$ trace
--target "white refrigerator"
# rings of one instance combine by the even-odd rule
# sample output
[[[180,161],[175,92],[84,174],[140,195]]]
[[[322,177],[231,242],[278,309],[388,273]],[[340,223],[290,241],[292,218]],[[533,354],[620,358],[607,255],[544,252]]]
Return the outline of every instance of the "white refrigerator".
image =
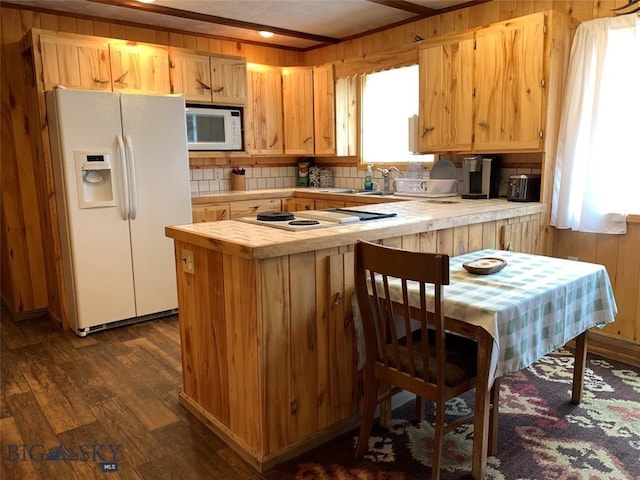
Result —
[[[107,328],[169,315],[177,311],[177,292],[173,241],[165,236],[164,226],[192,223],[184,97],[124,94],[66,89],[61,87],[46,94],[55,187],[58,210],[65,287],[70,327],[80,336]]]

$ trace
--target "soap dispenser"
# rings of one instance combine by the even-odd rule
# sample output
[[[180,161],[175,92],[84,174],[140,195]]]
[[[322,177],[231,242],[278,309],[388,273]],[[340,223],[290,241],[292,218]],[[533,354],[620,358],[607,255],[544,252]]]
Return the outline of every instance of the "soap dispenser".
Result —
[[[368,164],[364,179],[364,189],[365,191],[369,191],[373,190],[373,183],[372,179],[373,175],[372,169],[372,165]]]

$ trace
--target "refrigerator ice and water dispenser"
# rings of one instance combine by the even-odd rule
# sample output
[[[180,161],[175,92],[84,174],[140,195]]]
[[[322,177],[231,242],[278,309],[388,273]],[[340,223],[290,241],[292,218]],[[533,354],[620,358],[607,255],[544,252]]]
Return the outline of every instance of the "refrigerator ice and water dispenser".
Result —
[[[115,191],[110,152],[86,151],[74,151],[78,192],[79,208],[93,208],[115,206]]]

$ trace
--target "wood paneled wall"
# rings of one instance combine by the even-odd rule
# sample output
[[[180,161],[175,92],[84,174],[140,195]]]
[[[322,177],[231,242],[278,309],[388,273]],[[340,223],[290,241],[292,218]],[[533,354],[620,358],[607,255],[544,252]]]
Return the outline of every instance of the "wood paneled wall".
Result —
[[[32,28],[38,28],[124,39],[247,57],[250,62],[285,66],[339,62],[405,48],[413,43],[416,34],[426,38],[451,33],[548,9],[567,13],[580,21],[611,16],[611,9],[626,4],[628,0],[495,0],[490,2],[444,14],[304,53],[147,28],[137,28],[109,22],[95,21],[22,9],[0,7],[1,36],[1,101],[0,110],[2,119],[1,142],[1,219],[2,230],[0,250],[1,292],[3,300],[13,313],[24,314],[50,309],[54,316],[59,315],[57,293],[51,279],[55,279],[55,260],[48,245],[49,216],[42,206],[48,203],[38,174],[42,169],[38,148],[46,148],[31,141],[30,130],[39,126],[29,121],[30,74],[21,56],[20,39]],[[620,313],[617,322],[605,330],[606,334],[640,344],[640,306],[640,255],[630,246],[638,245],[640,225],[631,225],[627,237],[595,236],[562,232],[556,235],[553,254],[594,260],[606,264],[614,284]]]
[[[425,39],[440,35],[450,34],[545,10],[553,10],[568,14],[579,21],[602,17],[612,16],[611,9],[627,4],[627,0],[493,0],[493,1],[432,17],[326,47],[307,52],[305,58],[307,64],[309,65],[363,58],[394,50],[400,50],[414,44],[414,39],[417,34]]]

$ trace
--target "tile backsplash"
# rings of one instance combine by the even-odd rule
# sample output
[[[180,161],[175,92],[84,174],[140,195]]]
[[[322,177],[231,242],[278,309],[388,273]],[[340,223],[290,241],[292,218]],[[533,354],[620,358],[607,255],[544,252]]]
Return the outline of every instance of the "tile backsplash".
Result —
[[[297,179],[297,166],[281,166],[277,167],[250,167],[245,169],[247,189],[252,190],[295,187]],[[190,170],[191,186],[191,192],[203,194],[227,191],[231,190],[231,174],[232,168],[199,168]],[[363,188],[365,171],[356,167],[349,167],[340,166],[331,168],[334,175],[334,187],[341,188],[353,188],[358,189]],[[500,195],[505,195],[509,176],[515,174],[539,174],[541,169],[531,168],[502,168]],[[380,171],[374,170],[373,179],[375,188],[382,184],[382,175]],[[460,182],[462,179],[462,168],[456,168],[456,177]],[[400,178],[399,172],[391,171],[391,178]],[[423,178],[428,178],[429,170],[425,168]]]
[[[248,190],[270,189],[277,188],[285,188],[295,186],[297,178],[297,166],[280,166],[278,167],[263,167],[245,168],[246,184]],[[190,184],[192,193],[213,193],[231,190],[231,182],[232,168],[200,168],[190,170]]]

